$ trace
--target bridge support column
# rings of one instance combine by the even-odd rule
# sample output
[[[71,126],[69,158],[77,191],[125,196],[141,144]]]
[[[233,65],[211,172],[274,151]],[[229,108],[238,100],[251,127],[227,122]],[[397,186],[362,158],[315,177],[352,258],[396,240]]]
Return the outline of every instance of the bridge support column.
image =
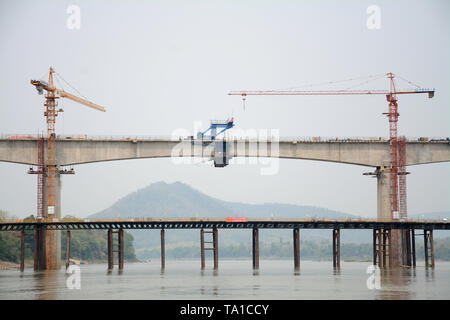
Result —
[[[403,230],[402,231],[402,237],[403,257],[403,265],[408,266],[410,267],[412,264],[411,257],[412,253],[411,250],[411,230],[409,229],[405,229]]]
[[[382,220],[391,221],[392,219],[391,213],[390,192],[390,172],[389,168],[385,167],[378,167],[374,173],[377,178],[377,216],[378,220]]]
[[[295,271],[299,271],[300,269],[300,241],[299,232],[300,234],[299,228],[294,228],[293,231],[293,239],[294,259],[294,269]]]
[[[20,271],[22,272],[24,271],[24,267],[25,251],[25,232],[23,229],[21,232],[21,247],[20,264]]]
[[[214,268],[216,271],[218,268],[218,232],[217,228],[213,228],[213,230],[211,231],[206,231],[202,228],[200,231],[201,254],[201,270],[205,269],[205,250],[213,250],[213,254]],[[204,236],[207,232],[212,234],[212,241],[205,241]],[[213,245],[211,246],[213,247],[205,248],[205,243],[209,243]]]
[[[253,269],[259,269],[259,229],[257,228],[253,228],[252,235],[252,251],[253,265]]]
[[[43,227],[38,225],[35,229],[34,232],[34,271],[38,271],[45,270],[46,268],[46,264],[47,260],[46,255],[46,240],[47,230]]]
[[[412,265],[415,269],[416,265],[416,255],[415,238],[415,229],[411,229],[411,236],[412,254]]]
[[[39,269],[39,256],[40,258],[39,249],[40,249],[39,246],[40,241],[39,240],[39,229],[37,226],[34,230],[34,271],[38,271]]]
[[[119,229],[118,234],[118,241],[119,265],[119,271],[122,271],[124,266],[124,233],[123,229]]]
[[[41,269],[54,270],[59,270],[61,267],[61,231],[57,230],[42,230],[45,235],[41,240],[45,240],[45,249],[39,253],[45,255],[45,266],[41,264]],[[44,214],[48,219],[52,220],[61,218],[61,179],[60,174],[58,168],[55,173],[55,203],[54,214],[48,214],[48,207],[46,199],[47,195],[44,192]],[[48,184],[46,175],[44,178],[44,190],[47,188]]]
[[[161,269],[164,270],[165,268],[165,230],[163,229],[161,229]]]
[[[392,230],[386,229],[373,229],[373,264],[379,266],[379,268],[383,268],[392,266],[393,257],[392,256],[392,246],[391,248],[392,240]]]
[[[55,208],[55,216],[59,221],[61,218],[61,186],[62,188],[61,176],[58,169],[57,171],[56,169],[56,196],[55,201],[56,199]],[[61,231],[56,229],[55,234],[55,261],[53,265],[55,270],[59,270],[60,269],[62,264],[61,256]]]
[[[377,179],[377,220],[392,221],[390,187],[390,169],[387,167],[377,167],[376,171],[370,174],[376,175]],[[390,239],[389,244],[389,251],[390,267],[396,267],[401,265],[403,260],[402,258],[403,254],[402,235],[402,231],[400,230],[394,229],[389,231],[389,235]],[[380,240],[381,246],[384,247],[383,240]]]
[[[113,270],[114,266],[114,260],[113,251],[114,253],[113,246],[113,233],[112,229],[109,229],[107,234],[108,244],[108,270]]]
[[[201,268],[202,270],[205,269],[205,249],[204,232],[205,232],[203,228],[200,230],[200,234],[201,252]]]
[[[71,232],[68,230],[66,233],[66,270],[69,267],[70,263],[70,247],[71,241],[70,243],[71,237]]]
[[[217,228],[214,228],[213,231],[213,244],[214,262],[214,269],[217,270],[218,268],[218,232]]]
[[[435,265],[434,252],[433,235],[433,231],[432,229],[426,230],[428,229],[424,229],[424,241],[425,261],[425,266],[426,268],[430,267],[434,269]],[[429,258],[431,258],[431,265],[429,262]]]
[[[389,256],[390,256],[388,252],[387,252],[389,247],[388,246],[388,231],[384,230],[381,231],[382,242],[381,240],[382,252],[382,263],[383,267],[387,267],[391,265],[388,262]]]
[[[333,229],[333,268],[338,269],[340,268],[340,229]]]

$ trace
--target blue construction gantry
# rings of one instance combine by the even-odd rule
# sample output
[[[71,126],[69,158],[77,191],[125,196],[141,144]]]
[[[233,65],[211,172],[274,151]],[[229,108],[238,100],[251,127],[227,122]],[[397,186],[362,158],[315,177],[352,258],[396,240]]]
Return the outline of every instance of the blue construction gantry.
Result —
[[[230,118],[232,119],[224,120],[212,120],[208,129],[203,132],[198,132],[197,135],[197,139],[206,140],[215,140],[217,136],[224,132],[225,131],[234,127],[234,118]],[[211,131],[211,135],[206,135],[207,131]],[[222,128],[222,130],[218,132],[216,131],[220,128]]]
[[[197,132],[197,143],[200,143],[204,146],[214,143],[214,157],[212,158],[215,167],[224,167],[228,165],[230,156],[227,152],[228,148],[228,143],[226,139],[216,140],[219,135],[229,129],[234,128],[234,118],[231,118],[227,120],[212,120],[208,129],[202,132]],[[209,136],[207,133],[210,131]],[[219,132],[218,129],[222,129]]]

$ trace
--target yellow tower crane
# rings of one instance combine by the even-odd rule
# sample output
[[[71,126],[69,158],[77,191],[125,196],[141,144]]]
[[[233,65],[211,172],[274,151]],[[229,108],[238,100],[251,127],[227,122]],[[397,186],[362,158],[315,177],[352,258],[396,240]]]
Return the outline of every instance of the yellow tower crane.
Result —
[[[105,112],[104,108],[89,101],[76,96],[54,86],[54,77],[55,71],[51,66],[49,70],[48,82],[40,80],[31,80],[31,84],[35,86],[39,94],[43,94],[44,89],[46,92],[44,105],[46,108],[45,114],[47,125],[47,155],[45,165],[41,164],[44,170],[38,174],[47,174],[47,210],[43,209],[41,213],[38,212],[38,217],[52,219],[55,213],[56,183],[56,157],[55,142],[56,138],[55,131],[55,124],[58,113],[64,111],[61,109],[56,109],[58,104],[56,99],[63,98],[67,98],[74,101],[97,110]]]

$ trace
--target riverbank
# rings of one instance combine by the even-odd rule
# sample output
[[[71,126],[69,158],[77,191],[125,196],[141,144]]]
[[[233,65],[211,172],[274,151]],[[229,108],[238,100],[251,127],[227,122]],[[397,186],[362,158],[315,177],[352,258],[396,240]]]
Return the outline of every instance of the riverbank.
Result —
[[[5,261],[0,261],[0,270],[18,269],[19,269],[20,265],[16,263]]]

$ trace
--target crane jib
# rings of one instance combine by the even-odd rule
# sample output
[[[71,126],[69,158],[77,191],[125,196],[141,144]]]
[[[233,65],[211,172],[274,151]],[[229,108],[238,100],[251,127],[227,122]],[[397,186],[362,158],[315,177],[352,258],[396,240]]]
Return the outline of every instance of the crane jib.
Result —
[[[361,90],[355,91],[347,90],[325,91],[275,91],[271,90],[269,91],[232,91],[227,94],[230,95],[239,95],[244,97],[250,95],[359,95],[372,94],[376,95],[378,94],[382,95],[397,94],[411,94],[428,93],[430,99],[434,96],[435,90],[425,90],[403,91],[399,91],[391,92],[387,90]]]

